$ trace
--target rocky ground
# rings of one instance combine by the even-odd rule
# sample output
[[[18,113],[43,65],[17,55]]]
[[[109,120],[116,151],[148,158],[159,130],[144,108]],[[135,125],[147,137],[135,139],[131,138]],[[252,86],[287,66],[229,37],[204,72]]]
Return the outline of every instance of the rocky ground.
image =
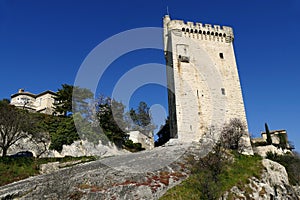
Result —
[[[70,168],[66,168],[50,174],[41,175],[7,185],[0,188],[0,198],[5,199],[74,199],[157,199],[169,188],[179,183],[188,176],[188,172],[185,165],[184,156],[186,150],[198,152],[200,147],[196,145],[190,146],[186,144],[155,148],[154,150],[111,157],[88,163],[77,165]],[[203,151],[204,156],[207,152]]]
[[[154,199],[158,199],[170,188],[178,184],[183,180],[187,178],[189,174],[187,167],[187,155],[191,155],[199,157],[205,156],[210,150],[207,145],[198,143],[188,144],[171,144],[151,150],[137,153],[133,153],[105,158],[99,160],[62,169],[52,173],[33,177],[1,187],[0,188],[0,199],[7,199],[90,199],[145,199],[149,200]],[[265,168],[263,172],[261,180],[254,178],[250,179],[247,191],[242,191],[237,187],[232,188],[223,198],[230,199],[228,194],[233,194],[241,199],[298,199],[299,189],[297,190],[289,185],[287,174],[283,166],[270,160],[264,159],[263,164]]]

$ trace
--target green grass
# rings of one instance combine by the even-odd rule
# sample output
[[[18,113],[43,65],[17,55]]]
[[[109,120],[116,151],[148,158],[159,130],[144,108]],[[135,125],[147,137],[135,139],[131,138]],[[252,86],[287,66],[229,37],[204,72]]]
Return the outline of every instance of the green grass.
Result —
[[[235,162],[230,164],[226,166],[226,168],[222,174],[220,176],[220,180],[222,187],[222,191],[226,191],[230,189],[234,186],[242,187],[248,183],[249,179],[249,178],[253,177],[260,178],[261,173],[263,169],[262,160],[263,159],[259,156],[251,156],[239,155],[235,155]]]
[[[57,162],[57,161],[61,163],[73,161],[81,160],[81,163],[96,160],[96,158],[91,156],[89,157],[75,157],[53,158],[16,158],[4,157],[0,157],[0,186],[1,186],[20,180],[39,174],[39,166],[46,163],[53,162]]]
[[[222,194],[226,191],[230,190],[234,186],[236,186],[243,190],[248,190],[245,187],[251,177],[255,177],[259,178],[263,169],[263,166],[261,160],[263,159],[259,156],[248,156],[235,154],[234,157],[234,162],[225,164],[223,172],[219,176],[219,182],[218,187],[213,183],[208,185],[211,187],[216,187],[215,190],[217,190],[218,194]],[[191,175],[191,176],[180,184],[168,190],[164,196],[159,199],[164,200],[194,200],[205,199],[201,197],[202,182],[208,181],[203,178],[207,173],[203,171]]]

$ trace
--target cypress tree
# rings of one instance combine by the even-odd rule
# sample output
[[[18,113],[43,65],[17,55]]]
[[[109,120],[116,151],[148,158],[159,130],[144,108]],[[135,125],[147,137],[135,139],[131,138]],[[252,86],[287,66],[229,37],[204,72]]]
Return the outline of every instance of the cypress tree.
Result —
[[[272,144],[272,140],[271,136],[267,123],[265,123],[265,131],[267,136],[267,140],[266,140],[268,145],[271,145]]]

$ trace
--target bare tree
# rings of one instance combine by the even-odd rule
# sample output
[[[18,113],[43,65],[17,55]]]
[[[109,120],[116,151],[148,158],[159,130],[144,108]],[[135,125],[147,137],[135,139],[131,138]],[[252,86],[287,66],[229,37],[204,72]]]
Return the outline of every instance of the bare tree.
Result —
[[[28,117],[29,115],[24,111],[18,109],[10,105],[0,104],[0,147],[2,151],[2,156],[6,156],[7,154],[8,149],[13,145],[20,139],[28,137],[31,129],[32,129],[32,125],[29,118]]]
[[[231,119],[229,123],[225,124],[221,131],[221,133],[220,140],[224,148],[241,151],[243,151],[244,145],[242,139],[247,134],[246,130],[246,126],[244,122],[243,123],[240,119],[234,118],[232,119]]]
[[[45,132],[34,132],[31,137],[31,141],[35,144],[37,148],[36,151],[36,157],[38,158],[47,151],[50,143],[50,137],[49,133]]]

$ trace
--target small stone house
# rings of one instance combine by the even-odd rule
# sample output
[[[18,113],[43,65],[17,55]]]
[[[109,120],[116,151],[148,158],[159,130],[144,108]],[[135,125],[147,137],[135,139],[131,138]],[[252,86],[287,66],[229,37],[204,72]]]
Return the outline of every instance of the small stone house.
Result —
[[[287,147],[285,148],[288,149],[292,149],[288,141],[287,131],[285,130],[273,130],[269,132],[272,140],[272,145],[276,146],[280,146],[278,145],[282,144]],[[263,145],[263,144],[267,142],[267,136],[266,132],[261,132],[261,138],[256,138],[252,139],[252,143],[257,146],[261,146],[259,144]]]
[[[139,131],[133,131],[129,132],[129,139],[133,141],[135,143],[141,143],[142,147],[146,149],[146,150],[153,149],[154,147],[154,142],[153,137],[148,136],[144,134]]]
[[[55,100],[54,98],[58,95],[54,92],[49,90],[43,92],[39,94],[32,94],[34,93],[24,91],[24,89],[19,89],[18,93],[11,95],[11,102],[10,104],[15,106],[21,109],[25,109],[30,111],[32,112],[36,112],[48,114],[53,114],[54,110],[54,104]]]

